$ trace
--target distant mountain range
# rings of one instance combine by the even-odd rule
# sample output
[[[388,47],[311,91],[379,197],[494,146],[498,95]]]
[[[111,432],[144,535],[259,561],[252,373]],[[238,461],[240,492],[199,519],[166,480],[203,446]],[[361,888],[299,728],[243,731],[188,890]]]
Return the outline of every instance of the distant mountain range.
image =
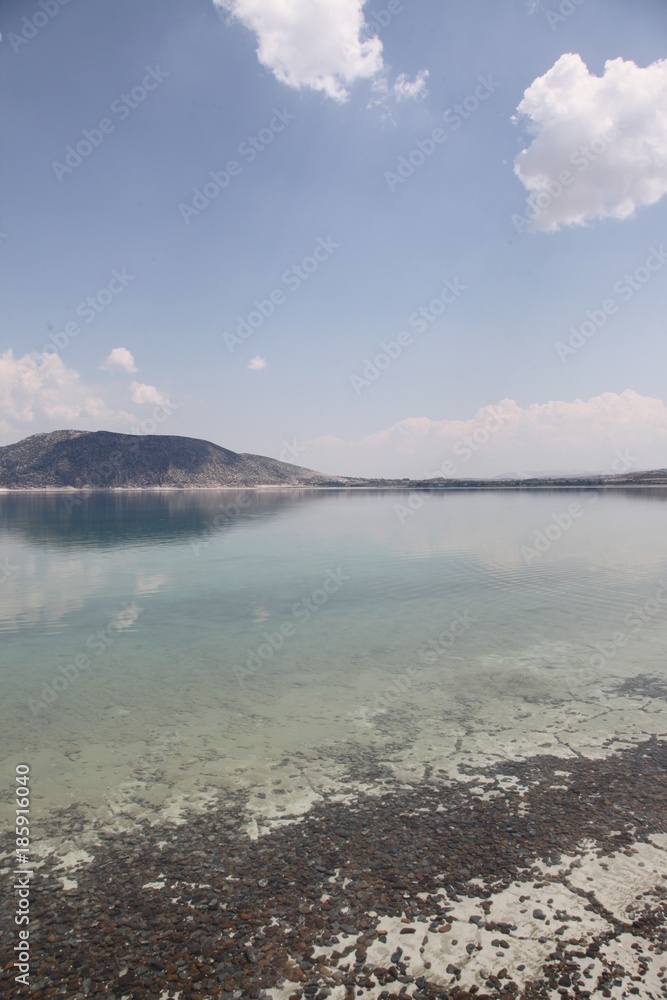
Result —
[[[169,488],[176,489],[282,487],[369,487],[418,489],[530,487],[667,485],[667,470],[609,475],[536,476],[532,478],[411,480],[407,479],[368,479],[328,475],[266,457],[249,454],[239,454],[204,440],[168,435],[133,435],[102,431],[63,430],[31,436],[17,443],[0,448],[0,490],[33,489],[37,490],[142,489]]]

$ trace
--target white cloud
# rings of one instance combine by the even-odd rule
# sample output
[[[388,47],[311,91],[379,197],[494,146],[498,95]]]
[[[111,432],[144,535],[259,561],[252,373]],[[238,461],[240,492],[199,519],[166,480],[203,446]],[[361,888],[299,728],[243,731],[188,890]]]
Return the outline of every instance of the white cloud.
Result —
[[[535,201],[537,191],[541,193],[542,208],[533,220],[533,229],[556,230],[562,225],[581,225],[589,220],[609,217],[624,219],[632,216],[638,207],[655,204],[667,191],[667,60],[659,60],[644,68],[621,58],[606,61],[602,77],[592,74],[578,54],[567,53],[561,56],[547,73],[535,80],[525,92],[517,110],[533,137],[531,144],[518,155],[515,161],[515,172]],[[568,186],[561,185],[561,171],[569,171],[572,179]]]
[[[28,353],[15,359],[12,350],[0,354],[0,435],[7,443],[34,432],[75,426],[81,429],[96,429],[101,425],[121,430],[127,428],[136,419],[134,415],[114,408],[94,388],[83,383],[78,372],[67,367],[58,354],[44,355],[38,366]]]
[[[86,383],[77,371],[68,367],[57,352],[45,354],[36,362],[29,353],[15,358],[11,349],[0,355],[0,443],[10,443],[30,434],[66,428],[86,430],[108,429],[139,434],[137,427],[142,427],[141,418],[123,408],[123,398],[127,391],[125,387],[101,386]],[[136,404],[168,407],[170,412],[175,408],[166,395],[153,386],[132,381],[130,388],[131,401]]]
[[[419,100],[427,95],[426,81],[429,76],[429,70],[423,69],[411,80],[406,73],[400,73],[392,86],[389,76],[384,71],[375,76],[371,85],[371,92],[367,107],[379,114],[382,121],[386,123],[397,124],[394,115],[395,105],[411,100]]]
[[[405,73],[400,73],[394,84],[394,93],[398,102],[424,97],[428,92],[426,88],[426,82],[430,74],[427,69],[422,69],[412,81]]]
[[[213,0],[216,7],[227,12],[255,33],[258,43],[257,53],[260,62],[274,73],[277,79],[294,88],[309,87],[339,101],[347,100],[350,87],[356,80],[373,78],[383,70],[382,43],[377,37],[363,37],[364,21],[363,8],[365,0]]]
[[[509,398],[481,410],[472,418],[434,420],[427,417],[411,417],[354,442],[343,443],[336,439],[308,442],[308,453],[298,459],[304,464],[324,472],[365,476],[422,478],[444,473],[450,477],[488,477],[507,473],[563,471],[606,472],[625,470],[612,467],[617,451],[630,454],[633,468],[658,468],[667,466],[667,407],[663,401],[627,390],[619,394],[610,392],[585,400],[553,401],[522,406]],[[442,467],[448,459],[457,471],[447,473]]]
[[[154,386],[133,381],[130,387],[130,397],[133,403],[140,405],[145,405],[143,404],[162,406],[169,404],[169,398]]]
[[[267,364],[266,359],[258,355],[252,358],[249,362],[247,367],[251,370],[260,370],[266,368]]]
[[[138,371],[132,354],[127,348],[119,347],[111,350],[101,367],[107,371],[119,370],[127,373],[132,374]]]

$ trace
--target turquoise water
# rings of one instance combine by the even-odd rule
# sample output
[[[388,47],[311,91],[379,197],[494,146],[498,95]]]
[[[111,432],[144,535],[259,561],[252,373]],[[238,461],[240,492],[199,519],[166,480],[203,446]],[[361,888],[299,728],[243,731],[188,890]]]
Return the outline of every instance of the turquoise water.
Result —
[[[435,764],[454,774],[459,766],[537,751],[601,753],[610,740],[631,740],[664,730],[664,702],[648,696],[648,682],[666,684],[667,605],[661,602],[667,571],[667,490],[464,493],[420,497],[380,492],[243,491],[90,495],[6,495],[0,498],[0,756],[12,772],[15,760],[32,760],[38,810],[78,803],[100,818],[131,818],[239,790],[251,796],[280,782],[288,804],[347,786],[350,748],[381,760],[399,777]],[[269,794],[261,806],[266,812],[278,801]]]

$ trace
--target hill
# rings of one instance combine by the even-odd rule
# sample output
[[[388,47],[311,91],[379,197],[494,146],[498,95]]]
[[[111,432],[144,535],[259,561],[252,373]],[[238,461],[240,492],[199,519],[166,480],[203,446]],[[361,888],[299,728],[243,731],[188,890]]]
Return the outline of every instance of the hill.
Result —
[[[204,440],[168,435],[132,435],[101,431],[94,432],[63,430],[50,433],[37,434],[11,445],[0,448],[0,487],[11,489],[156,488],[209,488],[224,487],[346,485],[348,481],[340,477],[326,476],[310,470],[262,456],[236,453]]]
[[[667,470],[625,472],[619,475],[554,475],[529,478],[408,480],[332,476],[263,456],[237,453],[204,440],[170,435],[133,435],[102,431],[61,430],[32,436],[0,449],[0,490],[34,489],[175,489],[280,487],[368,487],[413,490],[604,487],[667,486]]]

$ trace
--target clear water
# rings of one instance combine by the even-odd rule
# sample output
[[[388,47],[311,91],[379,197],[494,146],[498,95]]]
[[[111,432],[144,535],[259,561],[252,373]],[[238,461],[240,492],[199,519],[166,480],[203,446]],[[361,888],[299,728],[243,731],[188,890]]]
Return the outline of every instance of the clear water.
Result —
[[[397,778],[419,776],[427,765],[452,773],[504,757],[547,752],[601,754],[613,745],[665,732],[667,616],[667,548],[667,490],[461,493],[412,499],[406,493],[278,491],[88,495],[6,495],[0,498],[0,755],[7,775],[21,759],[32,764],[36,809],[43,815],[74,802],[104,822],[130,822],[143,816],[176,815],[179,808],[241,790],[264,815],[301,808],[314,797],[362,780],[358,766],[375,759]]]

